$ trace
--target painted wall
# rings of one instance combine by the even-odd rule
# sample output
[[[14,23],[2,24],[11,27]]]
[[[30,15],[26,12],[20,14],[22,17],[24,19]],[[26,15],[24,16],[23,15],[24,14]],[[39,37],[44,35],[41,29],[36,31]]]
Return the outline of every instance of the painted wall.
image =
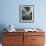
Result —
[[[46,28],[46,20],[45,22],[46,18],[46,7],[45,3],[46,5],[46,0],[42,1],[44,0],[40,1],[42,0],[1,0],[1,9],[0,22],[0,26],[1,24],[6,26],[10,24],[12,24],[17,28],[27,28],[31,27],[29,28],[33,27],[32,28],[36,27],[40,27],[38,26]],[[34,7],[34,22],[32,23],[20,23],[19,20],[19,5],[32,5],[33,3]]]
[[[19,29],[23,28],[21,29],[26,28],[35,28],[39,27],[42,28],[46,33],[46,0],[0,0],[0,32],[2,28],[6,27],[10,24],[12,24],[16,27],[14,28],[21,28]],[[32,23],[20,23],[19,20],[19,5],[32,5],[33,3],[34,7],[34,22]]]

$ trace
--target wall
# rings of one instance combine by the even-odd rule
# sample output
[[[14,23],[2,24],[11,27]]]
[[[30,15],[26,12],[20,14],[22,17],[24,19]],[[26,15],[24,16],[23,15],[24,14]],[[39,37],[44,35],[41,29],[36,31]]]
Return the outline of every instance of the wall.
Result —
[[[10,24],[12,24],[17,28],[27,28],[31,27],[29,28],[34,27],[39,27],[40,26],[46,28],[46,21],[45,23],[46,17],[46,7],[45,3],[46,5],[46,1],[41,0],[43,1],[39,0],[1,0],[1,9],[0,22],[0,26],[2,24],[6,26]],[[19,5],[32,5],[33,3],[34,7],[34,23],[20,23],[19,20]]]
[[[3,28],[9,26],[7,25],[12,24],[17,28],[35,28],[39,27],[42,28],[46,33],[46,7],[45,3],[46,5],[46,0],[0,0],[0,32],[2,28],[3,26]],[[32,23],[20,23],[19,20],[19,5],[32,5],[33,3],[34,7],[34,22]]]

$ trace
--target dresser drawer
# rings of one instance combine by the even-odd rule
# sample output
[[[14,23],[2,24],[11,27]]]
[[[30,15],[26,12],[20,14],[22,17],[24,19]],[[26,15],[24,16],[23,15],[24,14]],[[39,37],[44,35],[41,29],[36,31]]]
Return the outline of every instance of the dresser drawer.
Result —
[[[32,43],[35,44],[43,44],[44,42],[44,36],[32,36]]]
[[[3,43],[7,43],[6,44],[10,43],[14,43],[19,41],[19,42],[23,41],[23,36],[4,36],[3,39]]]
[[[44,44],[32,44],[32,46],[44,46]]]
[[[23,43],[18,43],[20,44],[16,43],[18,44],[14,43],[10,44],[11,43],[6,44],[6,42],[4,45],[4,42],[2,46],[23,46]]]
[[[24,36],[32,36],[30,35],[35,36],[42,36],[40,35],[44,36],[45,33],[43,32],[26,32],[25,31]]]
[[[4,32],[3,35],[8,36],[23,36],[23,32]]]
[[[10,37],[4,37],[3,40],[3,46],[23,46],[23,37],[21,36],[16,36],[12,37],[8,36]]]

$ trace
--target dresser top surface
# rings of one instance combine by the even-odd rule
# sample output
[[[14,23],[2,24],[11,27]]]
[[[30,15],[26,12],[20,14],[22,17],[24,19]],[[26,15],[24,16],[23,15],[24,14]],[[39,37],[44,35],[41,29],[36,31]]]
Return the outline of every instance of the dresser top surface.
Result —
[[[18,32],[23,32],[28,33],[23,29],[15,29],[17,30],[13,33]],[[31,31],[27,31],[30,33],[42,33],[40,32],[44,33],[44,31],[40,31],[42,30],[38,31],[34,31],[33,32]],[[12,33],[11,31],[10,33]],[[7,30],[7,32],[8,32],[8,31]]]

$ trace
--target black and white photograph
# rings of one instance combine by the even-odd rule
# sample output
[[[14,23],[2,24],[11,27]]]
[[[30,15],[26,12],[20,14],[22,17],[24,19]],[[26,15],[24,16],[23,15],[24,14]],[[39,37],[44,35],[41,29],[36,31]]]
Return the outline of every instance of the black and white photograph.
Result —
[[[34,5],[20,5],[19,7],[19,11],[20,15],[19,13],[20,17],[19,15],[20,20],[19,18],[20,22],[33,22],[34,20]]]

